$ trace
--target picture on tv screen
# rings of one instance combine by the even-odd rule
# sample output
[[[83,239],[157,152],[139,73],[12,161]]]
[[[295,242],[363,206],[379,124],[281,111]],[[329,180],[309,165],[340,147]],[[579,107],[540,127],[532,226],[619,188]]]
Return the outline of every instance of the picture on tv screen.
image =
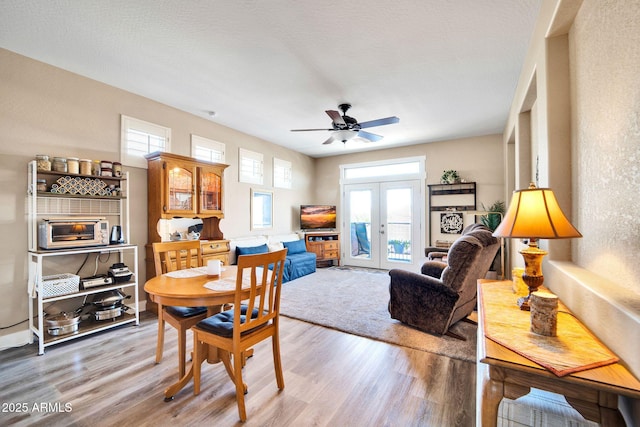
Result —
[[[328,205],[300,205],[300,228],[304,230],[317,229],[336,229],[336,206]]]

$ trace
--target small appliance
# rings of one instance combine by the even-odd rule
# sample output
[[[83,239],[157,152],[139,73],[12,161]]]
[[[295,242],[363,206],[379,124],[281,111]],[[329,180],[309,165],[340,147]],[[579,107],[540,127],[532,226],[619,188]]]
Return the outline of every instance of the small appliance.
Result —
[[[123,244],[124,242],[124,237],[122,231],[122,227],[119,225],[112,226],[109,242],[109,244],[113,245],[116,244]]]
[[[106,275],[98,275],[81,279],[81,289],[87,289],[102,286],[109,285],[114,283],[114,278]]]
[[[41,249],[64,249],[107,245],[109,241],[108,231],[109,227],[108,222],[105,218],[62,218],[57,218],[43,219],[38,225],[38,243]]]
[[[117,283],[129,281],[131,279],[132,273],[127,266],[123,263],[115,263],[109,268],[108,272],[109,276],[113,278],[115,281]]]

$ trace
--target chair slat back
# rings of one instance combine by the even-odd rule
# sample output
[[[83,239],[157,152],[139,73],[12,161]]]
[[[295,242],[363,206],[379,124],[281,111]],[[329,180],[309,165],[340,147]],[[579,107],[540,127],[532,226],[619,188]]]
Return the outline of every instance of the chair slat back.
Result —
[[[281,250],[262,254],[250,255],[242,255],[238,257],[237,267],[236,288],[235,307],[239,307],[243,303],[248,306],[245,323],[241,323],[241,313],[239,309],[234,310],[234,322],[233,331],[235,340],[244,332],[264,325],[271,321],[276,321],[279,315],[279,306],[283,271],[286,258],[287,248]],[[242,300],[242,289],[249,290],[249,299]],[[258,312],[258,316],[252,319],[251,314],[255,308]]]
[[[152,244],[153,248],[155,269],[157,275],[185,268],[189,268],[202,266],[203,262],[200,241],[198,240],[190,240],[188,241],[162,242],[157,242]]]

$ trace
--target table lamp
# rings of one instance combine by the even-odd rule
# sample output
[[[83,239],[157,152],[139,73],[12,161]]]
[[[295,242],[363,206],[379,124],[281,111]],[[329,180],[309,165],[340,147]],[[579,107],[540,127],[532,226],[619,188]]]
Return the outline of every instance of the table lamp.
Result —
[[[529,296],[543,284],[544,278],[542,272],[542,259],[548,253],[538,247],[538,239],[553,239],[582,237],[579,231],[571,224],[562,211],[552,190],[548,188],[537,188],[532,182],[528,189],[519,190],[515,191],[503,220],[492,235],[498,237],[529,239],[528,247],[520,251],[525,261],[525,271],[522,277],[529,290],[529,295],[518,300],[518,304],[522,310],[529,310]]]

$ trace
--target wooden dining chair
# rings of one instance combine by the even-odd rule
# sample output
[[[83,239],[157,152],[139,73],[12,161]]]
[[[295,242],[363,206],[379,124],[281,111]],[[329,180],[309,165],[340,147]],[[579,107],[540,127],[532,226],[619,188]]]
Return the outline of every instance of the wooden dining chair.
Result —
[[[178,333],[178,360],[179,376],[184,377],[186,361],[186,332],[193,326],[207,317],[207,307],[190,307],[164,306],[158,305],[158,332],[156,354],[156,364],[160,362],[163,355],[165,322],[174,327]],[[152,243],[153,249],[156,276],[172,271],[201,266],[203,265],[200,241],[194,240],[192,241],[160,242]]]
[[[194,377],[194,394],[198,395],[200,391],[201,364],[207,356],[206,345],[217,347],[219,356],[236,388],[236,397],[240,419],[246,422],[246,413],[244,397],[248,389],[242,378],[242,370],[244,363],[243,353],[259,342],[271,337],[274,366],[277,385],[281,391],[284,387],[284,381],[281,363],[279,339],[279,317],[282,277],[287,249],[273,252],[253,255],[243,255],[238,257],[234,309],[222,312],[207,318],[193,327],[194,341],[193,373]]]

